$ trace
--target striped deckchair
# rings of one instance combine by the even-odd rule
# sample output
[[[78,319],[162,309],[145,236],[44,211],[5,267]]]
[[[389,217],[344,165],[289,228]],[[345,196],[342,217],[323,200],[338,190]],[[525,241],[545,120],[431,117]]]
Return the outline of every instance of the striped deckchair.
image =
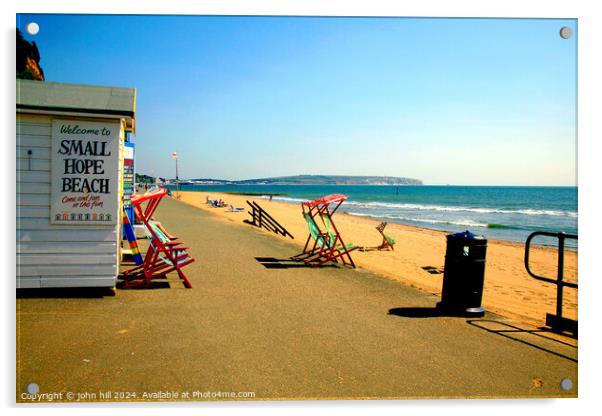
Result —
[[[142,264],[123,272],[125,288],[135,287],[148,284],[155,278],[165,278],[168,273],[176,271],[186,288],[192,288],[191,284],[182,270],[183,267],[195,261],[187,252],[187,247],[182,246],[181,242],[174,241],[159,227],[151,219],[160,201],[166,194],[166,189],[160,189],[140,195],[132,195],[131,200],[137,216],[143,223],[150,243]]]
[[[339,194],[333,194],[311,201],[302,203],[302,209],[303,215],[308,225],[310,234],[306,242],[303,252],[291,258],[304,260],[308,264],[314,266],[319,266],[329,261],[338,262],[339,260],[345,265],[355,266],[350,254],[351,251],[358,248],[351,244],[345,244],[339,231],[333,221],[332,217],[336,211],[347,198],[347,196]],[[318,215],[322,219],[326,232],[321,231],[315,220]],[[314,244],[310,250],[309,243],[313,238]],[[332,204],[333,208],[329,208]]]
[[[129,218],[127,211],[124,206],[123,211],[123,230],[127,240],[130,248],[127,254],[131,255],[133,260],[136,265],[141,265],[144,261],[139,249],[137,240],[135,236],[135,231]]]
[[[387,222],[381,222],[376,228],[379,232],[381,235],[383,239],[382,243],[377,247],[378,250],[391,249],[393,252],[394,248],[395,240],[390,236],[384,233],[384,230],[387,224]]]
[[[292,259],[297,260],[305,259],[319,254],[328,244],[328,235],[322,232],[311,215],[307,212],[303,212],[303,216],[308,226],[309,234],[302,252],[292,257]],[[312,240],[314,244],[311,244]]]

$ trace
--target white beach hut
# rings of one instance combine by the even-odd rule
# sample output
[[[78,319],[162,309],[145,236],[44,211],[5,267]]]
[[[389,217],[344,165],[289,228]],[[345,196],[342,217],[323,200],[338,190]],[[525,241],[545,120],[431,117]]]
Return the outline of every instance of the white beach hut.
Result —
[[[136,89],[69,84],[24,80],[17,80],[16,93],[16,181],[16,238],[17,288],[64,287],[114,287],[118,273],[121,228],[123,153],[125,132],[135,132]]]

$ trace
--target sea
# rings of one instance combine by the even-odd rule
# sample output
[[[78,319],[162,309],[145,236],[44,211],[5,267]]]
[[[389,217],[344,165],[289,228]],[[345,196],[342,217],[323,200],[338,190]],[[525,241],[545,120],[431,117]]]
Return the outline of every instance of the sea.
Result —
[[[273,200],[296,204],[330,194],[339,193],[349,196],[338,210],[352,215],[454,233],[468,231],[492,239],[524,243],[529,235],[534,231],[558,232],[577,234],[578,230],[577,187],[526,187],[504,186],[426,186],[318,185],[181,185],[181,191],[188,191],[251,193],[268,198],[271,193]],[[556,245],[556,238],[537,237],[532,242],[545,245]],[[577,240],[567,240],[567,247],[577,248]]]

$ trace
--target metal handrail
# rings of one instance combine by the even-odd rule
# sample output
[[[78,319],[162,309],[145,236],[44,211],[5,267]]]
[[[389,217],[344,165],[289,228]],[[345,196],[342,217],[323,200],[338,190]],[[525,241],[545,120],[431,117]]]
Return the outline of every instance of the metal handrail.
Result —
[[[528,237],[525,244],[525,254],[524,261],[526,270],[533,278],[551,283],[578,289],[578,284],[563,281],[564,275],[564,239],[578,239],[577,235],[560,232],[555,233],[549,232],[541,232],[539,231],[531,233]],[[555,237],[559,239],[558,252],[558,270],[557,279],[555,279],[538,275],[531,271],[529,264],[529,256],[531,241],[535,236],[544,236]]]
[[[288,236],[293,239],[294,239],[293,235],[289,231],[270,215],[258,204],[254,201],[250,203],[247,199],[247,204],[253,209],[249,212],[248,212],[252,219],[253,220],[244,220],[245,223],[256,226],[260,228],[264,228],[270,231],[284,236]]]
[[[554,233],[550,232],[537,231],[529,235],[525,244],[525,251],[524,262],[526,270],[533,278],[556,285],[557,287],[556,317],[562,321],[563,288],[568,287],[578,289],[578,283],[566,282],[564,280],[564,262],[565,240],[568,239],[578,239],[577,234],[569,234],[562,232],[558,232]],[[558,266],[556,279],[535,274],[530,268],[529,263],[529,257],[531,242],[536,236],[541,236],[556,237],[558,240]]]

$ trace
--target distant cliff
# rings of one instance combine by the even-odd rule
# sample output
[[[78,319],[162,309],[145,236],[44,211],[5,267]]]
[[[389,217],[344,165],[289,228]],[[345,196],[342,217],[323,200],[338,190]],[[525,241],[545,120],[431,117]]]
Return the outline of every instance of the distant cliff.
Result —
[[[35,41],[31,42],[26,41],[19,29],[17,29],[16,46],[16,78],[21,79],[26,79],[44,81],[44,73],[39,64],[40,60],[40,54]]]
[[[422,185],[422,181],[416,179],[401,177],[379,176],[354,176],[332,175],[298,175],[294,176],[255,179],[249,180],[237,181],[237,183],[244,184],[259,184],[282,185]]]
[[[297,175],[295,176],[275,177],[233,181],[216,179],[193,179],[180,182],[191,183],[244,185],[395,185],[422,185],[422,180],[402,177],[378,176],[354,176],[332,175]]]

